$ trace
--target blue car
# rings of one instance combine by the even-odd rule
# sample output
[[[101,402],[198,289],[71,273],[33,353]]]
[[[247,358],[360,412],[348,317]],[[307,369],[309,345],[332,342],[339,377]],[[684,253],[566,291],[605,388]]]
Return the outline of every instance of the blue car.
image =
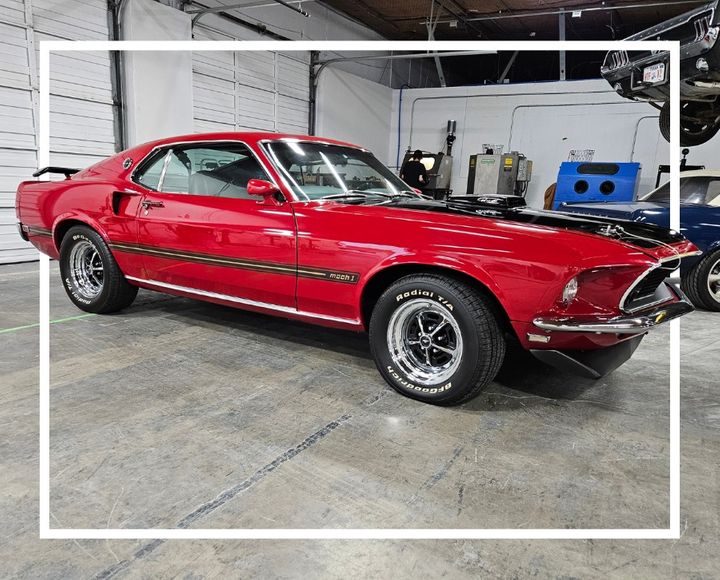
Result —
[[[681,267],[682,289],[697,307],[720,312],[720,171],[687,171],[681,174],[680,194],[681,202],[681,232],[703,251],[703,255],[684,259]],[[646,222],[668,227],[670,222],[670,187],[668,183],[634,202],[598,202],[586,203],[564,202],[558,211],[593,215]]]

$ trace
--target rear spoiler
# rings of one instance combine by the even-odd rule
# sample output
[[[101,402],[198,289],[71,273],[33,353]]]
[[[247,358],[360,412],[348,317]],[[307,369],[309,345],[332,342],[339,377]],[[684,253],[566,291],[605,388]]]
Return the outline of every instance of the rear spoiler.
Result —
[[[66,179],[69,179],[71,175],[78,173],[81,169],[68,168],[53,166],[49,166],[40,169],[32,174],[33,177],[38,177],[46,173],[61,174],[65,175]]]

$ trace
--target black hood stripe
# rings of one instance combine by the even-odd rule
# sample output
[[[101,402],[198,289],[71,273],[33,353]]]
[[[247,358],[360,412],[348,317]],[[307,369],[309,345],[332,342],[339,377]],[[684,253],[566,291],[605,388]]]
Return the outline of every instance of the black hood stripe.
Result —
[[[463,198],[456,200],[452,199],[445,201],[421,200],[398,200],[393,207],[450,213],[465,215],[472,215],[479,218],[489,218],[545,227],[549,227],[597,235],[631,244],[643,248],[653,248],[686,240],[683,235],[672,230],[651,224],[619,219],[532,209],[526,206],[518,207],[504,207],[474,201],[469,198]]]

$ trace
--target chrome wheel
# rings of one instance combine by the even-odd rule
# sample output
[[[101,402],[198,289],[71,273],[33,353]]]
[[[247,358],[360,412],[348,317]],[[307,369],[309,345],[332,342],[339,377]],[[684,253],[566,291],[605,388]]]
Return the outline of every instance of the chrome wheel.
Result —
[[[72,247],[69,258],[70,274],[73,283],[78,293],[84,298],[91,300],[97,297],[103,289],[104,271],[102,260],[100,254],[92,243],[84,240],[78,242]]]
[[[414,299],[403,304],[393,312],[388,324],[387,333],[387,342],[392,360],[409,379],[421,385],[433,385],[448,380],[457,370],[461,361],[463,349],[463,341],[459,326],[451,311],[439,303],[423,299]]]
[[[710,295],[715,301],[720,303],[720,258],[711,266],[708,276],[707,281],[707,285]]]

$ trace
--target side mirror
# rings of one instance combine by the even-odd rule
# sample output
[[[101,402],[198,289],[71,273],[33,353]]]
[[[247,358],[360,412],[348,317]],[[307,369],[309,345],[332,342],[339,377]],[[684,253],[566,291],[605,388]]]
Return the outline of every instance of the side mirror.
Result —
[[[262,197],[266,201],[276,204],[278,203],[277,194],[281,193],[279,188],[274,184],[265,180],[252,178],[248,181],[246,189],[249,195]]]

